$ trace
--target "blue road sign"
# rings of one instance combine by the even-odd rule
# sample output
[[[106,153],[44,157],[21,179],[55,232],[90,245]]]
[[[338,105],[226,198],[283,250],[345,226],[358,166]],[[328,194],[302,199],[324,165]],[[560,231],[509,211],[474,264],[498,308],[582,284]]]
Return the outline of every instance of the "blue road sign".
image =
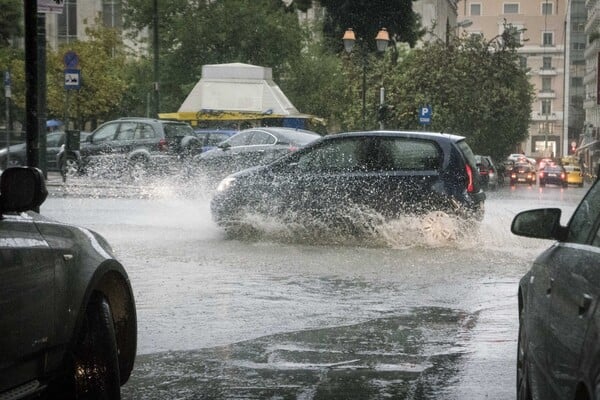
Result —
[[[79,68],[79,59],[77,53],[73,51],[69,51],[64,54],[63,61],[66,69],[75,69]]]
[[[428,105],[420,107],[419,112],[419,123],[423,125],[426,125],[431,123],[432,113],[432,109],[430,105]]]
[[[64,69],[64,85],[65,89],[69,90],[80,89],[81,87],[81,75],[79,69]]]

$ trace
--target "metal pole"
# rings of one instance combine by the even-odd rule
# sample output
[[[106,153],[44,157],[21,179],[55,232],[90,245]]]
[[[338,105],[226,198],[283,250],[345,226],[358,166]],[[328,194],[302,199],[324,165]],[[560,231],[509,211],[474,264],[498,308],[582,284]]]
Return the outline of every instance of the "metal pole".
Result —
[[[380,108],[383,108],[385,103],[385,90],[383,86],[380,89]],[[380,120],[379,125],[380,130],[384,130],[385,128],[384,120]]]
[[[153,0],[153,41],[154,63],[154,88],[153,88],[155,96],[154,109],[154,118],[158,118],[158,115],[160,107],[160,95],[159,72],[159,47],[158,6],[158,0]]]
[[[38,76],[37,71],[38,67],[38,53],[37,16],[37,2],[32,0],[24,2],[25,30],[25,57],[26,61],[25,65],[26,81],[26,155],[27,165],[38,167],[39,161],[39,148],[38,141],[39,131],[38,108]]]
[[[5,167],[8,168],[10,164],[10,132],[11,134],[10,125],[10,111],[11,91],[10,72],[7,70],[5,73],[5,81],[4,79],[5,87],[5,103],[6,119],[5,123],[6,129],[6,146],[7,152],[6,163]]]
[[[363,130],[366,130],[366,78],[367,62],[367,58],[366,51],[363,46],[363,65],[362,88],[362,120]]]

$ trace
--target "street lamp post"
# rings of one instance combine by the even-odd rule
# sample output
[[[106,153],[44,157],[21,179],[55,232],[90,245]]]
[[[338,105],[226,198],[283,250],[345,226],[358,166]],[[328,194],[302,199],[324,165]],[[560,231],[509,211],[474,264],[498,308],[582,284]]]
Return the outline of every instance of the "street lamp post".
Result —
[[[366,80],[367,58],[367,50],[361,39],[362,65],[362,118],[363,130],[366,130]],[[385,28],[382,28],[378,33],[375,39],[378,51],[383,52],[386,50],[389,43],[389,34]],[[345,31],[342,39],[343,41],[344,47],[347,53],[351,53],[356,41],[356,36],[353,30],[350,28]],[[384,102],[383,96],[380,97],[381,106],[383,106]],[[381,92],[383,94],[383,86]]]

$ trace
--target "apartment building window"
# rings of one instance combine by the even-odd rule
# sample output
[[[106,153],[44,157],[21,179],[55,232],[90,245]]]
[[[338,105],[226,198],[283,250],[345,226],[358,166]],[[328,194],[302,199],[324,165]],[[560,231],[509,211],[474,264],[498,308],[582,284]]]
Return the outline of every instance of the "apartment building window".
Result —
[[[553,46],[553,33],[551,32],[543,32],[542,42],[543,46]]]
[[[69,43],[77,39],[77,7],[76,0],[65,0],[64,2],[62,14],[58,14],[57,17],[58,39],[59,43]]]
[[[503,13],[506,14],[518,14],[519,12],[519,3],[505,3],[503,6]]]
[[[542,92],[551,92],[552,90],[552,78],[550,77],[543,76],[542,79]]]
[[[551,113],[552,108],[551,106],[552,104],[551,99],[542,99],[541,102],[541,111],[542,115],[550,115]]]
[[[543,3],[542,4],[542,15],[552,15],[553,13],[553,3],[549,2],[545,2]]]
[[[471,3],[470,6],[470,15],[473,16],[481,16],[481,4],[479,3]]]
[[[113,28],[122,29],[122,1],[118,0],[103,0],[103,10],[102,15],[104,26]]]
[[[548,69],[552,69],[552,57],[546,56],[543,57],[543,62],[542,69],[546,70]]]

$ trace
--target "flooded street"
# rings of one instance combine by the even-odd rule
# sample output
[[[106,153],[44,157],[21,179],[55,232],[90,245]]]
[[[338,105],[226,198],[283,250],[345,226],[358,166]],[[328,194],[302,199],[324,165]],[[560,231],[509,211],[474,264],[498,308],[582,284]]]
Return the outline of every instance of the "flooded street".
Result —
[[[41,209],[43,215],[93,228],[107,238],[130,275],[138,311],[138,356],[131,380],[122,388],[124,399],[361,399],[374,398],[439,399],[514,399],[517,326],[517,284],[535,256],[552,242],[516,237],[510,233],[510,224],[517,211],[542,207],[562,207],[565,223],[587,188],[523,187],[488,193],[485,219],[478,228],[459,226],[455,240],[431,243],[419,235],[420,218],[411,218],[378,227],[370,237],[358,239],[320,237],[262,218],[255,222],[266,234],[245,240],[231,240],[210,220],[209,195],[196,188],[156,184],[134,195],[125,195],[128,189],[104,189],[83,193],[68,187],[57,187]]]

